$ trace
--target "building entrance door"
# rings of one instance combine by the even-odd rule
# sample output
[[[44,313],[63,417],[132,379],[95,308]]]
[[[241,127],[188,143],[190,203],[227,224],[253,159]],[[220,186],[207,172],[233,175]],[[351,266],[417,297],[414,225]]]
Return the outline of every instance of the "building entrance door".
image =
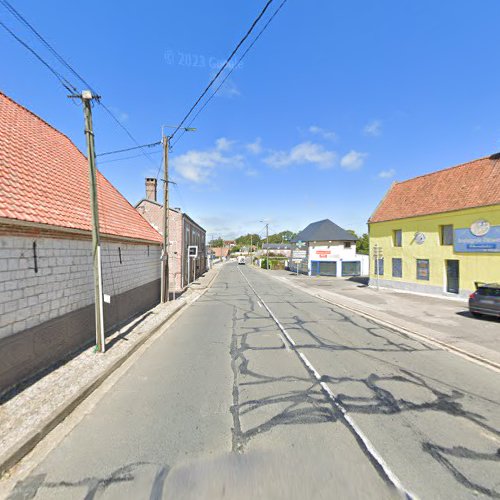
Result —
[[[447,292],[459,294],[459,260],[446,260],[446,268],[447,284],[446,288]]]

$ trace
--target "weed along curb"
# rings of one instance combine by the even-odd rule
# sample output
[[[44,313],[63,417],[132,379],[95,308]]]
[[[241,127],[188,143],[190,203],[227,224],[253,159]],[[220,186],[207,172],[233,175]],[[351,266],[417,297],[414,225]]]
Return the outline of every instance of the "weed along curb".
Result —
[[[190,288],[184,296],[176,301],[170,302],[172,309],[164,312],[165,316],[158,319],[158,324],[152,324],[149,330],[139,331],[130,349],[118,354],[116,358],[107,366],[102,368],[102,372],[94,374],[92,379],[76,390],[76,394],[63,396],[60,403],[40,418],[38,425],[35,424],[34,428],[28,431],[16,441],[7,444],[5,451],[0,452],[0,478],[25,457],[29,453],[54,429],[64,420],[87,398],[97,389],[135,353],[148,341],[154,341],[156,335],[160,335],[165,325],[174,320],[180,311],[191,305],[207,292],[223,267],[218,265],[207,279],[207,283],[198,283],[199,288]],[[12,415],[17,419],[15,410]],[[45,382],[50,384],[50,379]],[[82,364],[76,368],[82,368]],[[56,376],[56,372],[52,373]]]

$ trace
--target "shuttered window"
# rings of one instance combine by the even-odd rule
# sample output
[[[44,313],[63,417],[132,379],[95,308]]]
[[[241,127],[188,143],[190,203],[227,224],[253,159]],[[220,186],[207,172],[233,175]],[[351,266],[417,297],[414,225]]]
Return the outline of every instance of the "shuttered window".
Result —
[[[345,261],[343,262],[342,263],[342,276],[359,276],[360,274],[360,262],[358,261]]]

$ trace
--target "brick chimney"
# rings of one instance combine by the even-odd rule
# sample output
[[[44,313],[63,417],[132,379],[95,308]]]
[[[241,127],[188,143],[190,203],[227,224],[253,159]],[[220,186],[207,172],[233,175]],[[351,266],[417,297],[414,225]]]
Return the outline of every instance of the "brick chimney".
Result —
[[[146,197],[148,200],[157,201],[157,182],[156,178],[146,178],[145,182],[146,192]]]

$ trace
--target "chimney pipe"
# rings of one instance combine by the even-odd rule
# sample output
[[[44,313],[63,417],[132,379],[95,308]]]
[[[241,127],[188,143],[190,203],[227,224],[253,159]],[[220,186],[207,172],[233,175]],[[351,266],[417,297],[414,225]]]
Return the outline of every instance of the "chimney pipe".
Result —
[[[148,200],[157,201],[157,179],[155,178],[146,178],[145,182],[146,192],[146,197]]]

